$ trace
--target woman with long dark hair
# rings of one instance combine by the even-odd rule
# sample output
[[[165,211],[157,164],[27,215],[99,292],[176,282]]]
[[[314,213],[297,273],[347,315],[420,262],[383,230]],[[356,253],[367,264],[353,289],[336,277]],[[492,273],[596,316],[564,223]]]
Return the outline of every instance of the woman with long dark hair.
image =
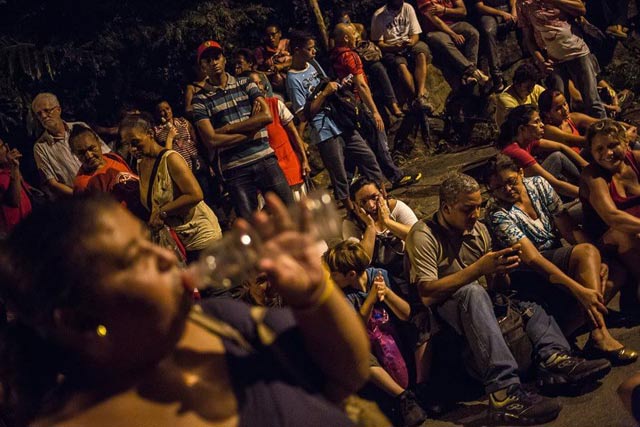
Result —
[[[578,189],[577,185],[580,173],[578,167],[583,167],[588,164],[583,158],[569,147],[560,143],[543,139],[544,125],[536,108],[531,105],[527,104],[516,107],[510,111],[505,122],[501,125],[500,134],[497,145],[501,152],[514,160],[518,166],[524,170],[525,176],[541,176],[547,180],[558,193],[574,198],[578,198]],[[549,153],[540,164],[535,157]]]

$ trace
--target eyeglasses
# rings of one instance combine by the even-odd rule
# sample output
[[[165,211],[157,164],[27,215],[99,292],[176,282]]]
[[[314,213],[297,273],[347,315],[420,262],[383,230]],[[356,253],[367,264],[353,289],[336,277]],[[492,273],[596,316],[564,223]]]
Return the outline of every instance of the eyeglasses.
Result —
[[[39,110],[35,112],[36,115],[41,116],[48,116],[52,114],[55,109],[59,108],[59,106],[53,106],[55,107],[48,108],[44,108]]]
[[[492,192],[494,192],[500,190],[505,190],[506,192],[507,188],[509,188],[513,189],[514,188],[519,184],[519,180],[516,176],[511,178],[507,179],[503,184],[495,187],[491,187],[488,189]]]
[[[267,32],[266,35],[268,37],[274,37],[279,34],[280,34],[280,31],[277,31],[273,32]]]

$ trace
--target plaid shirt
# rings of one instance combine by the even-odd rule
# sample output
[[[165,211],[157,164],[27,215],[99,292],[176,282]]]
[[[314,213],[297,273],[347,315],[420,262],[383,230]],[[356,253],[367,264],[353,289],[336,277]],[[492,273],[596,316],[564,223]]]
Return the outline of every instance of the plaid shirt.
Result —
[[[210,120],[215,130],[227,124],[233,124],[246,120],[251,116],[253,105],[257,98],[263,96],[255,83],[251,82],[246,78],[236,78],[228,74],[226,87],[215,86],[210,90],[204,90],[195,95],[193,105],[194,123],[206,119]],[[256,135],[255,139],[219,149],[220,161],[222,170],[226,170],[252,163],[274,152],[269,145],[268,136],[266,128],[262,128]]]

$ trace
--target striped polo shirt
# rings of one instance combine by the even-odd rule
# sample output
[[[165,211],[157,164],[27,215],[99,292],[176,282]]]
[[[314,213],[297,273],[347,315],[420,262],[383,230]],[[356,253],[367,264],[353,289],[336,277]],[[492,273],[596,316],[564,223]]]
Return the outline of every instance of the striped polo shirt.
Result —
[[[253,105],[257,98],[264,96],[255,83],[250,82],[248,78],[235,78],[227,73],[227,84],[224,88],[219,86],[214,86],[201,91],[195,96],[192,104],[193,108],[194,123],[206,119],[210,120],[215,130],[225,125],[237,123],[246,120],[251,116]],[[254,139],[219,149],[220,165],[223,171],[252,163],[274,153],[270,147],[266,128],[262,128],[256,135]]]

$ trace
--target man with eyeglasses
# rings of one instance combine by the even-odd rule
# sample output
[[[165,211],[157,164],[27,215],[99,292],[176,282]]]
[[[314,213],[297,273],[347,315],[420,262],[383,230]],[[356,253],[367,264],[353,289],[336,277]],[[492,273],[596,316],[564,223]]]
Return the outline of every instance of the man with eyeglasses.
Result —
[[[286,75],[292,63],[292,57],[290,53],[289,40],[282,37],[282,33],[280,29],[277,25],[270,25],[265,28],[263,44],[255,49],[254,54],[256,60],[257,70],[265,72],[269,78],[271,84],[277,92],[284,92]]]
[[[411,229],[406,240],[406,248],[410,266],[410,281],[416,286],[423,304],[428,306],[459,335],[464,337],[470,356],[466,359],[468,370],[482,382],[489,397],[489,415],[492,420],[517,424],[544,424],[556,418],[562,407],[556,401],[526,390],[521,385],[517,363],[501,332],[491,299],[485,287],[479,283],[482,279],[489,290],[510,284],[508,273],[520,264],[520,245],[513,245],[499,251],[493,251],[491,238],[486,226],[479,221],[482,198],[479,185],[472,177],[458,173],[450,176],[442,183],[439,190],[440,202],[439,210],[431,219],[417,222]],[[532,358],[537,370],[538,382],[544,385],[563,384],[582,384],[603,377],[612,367],[607,360],[589,361],[571,356],[570,346],[552,317],[548,316],[542,307],[532,302],[513,302],[523,314],[524,330],[534,349]]]
[[[73,195],[73,183],[82,163],[73,154],[69,145],[69,135],[75,126],[89,127],[85,122],[65,122],[61,117],[62,109],[56,96],[51,93],[39,93],[32,102],[32,111],[45,130],[35,143],[33,149],[36,165],[47,192],[52,199]],[[100,139],[103,153],[111,152],[110,148]]]
[[[221,45],[217,41],[209,40],[201,44],[197,51],[197,61],[208,77],[204,87],[193,99],[193,117],[200,136],[212,155],[216,171],[223,180],[230,195],[237,215],[243,218],[250,218],[258,206],[258,193],[274,192],[287,204],[293,203],[293,195],[283,172],[269,143],[266,126],[273,121],[268,105],[260,89],[248,77],[236,78],[225,71],[226,59]]]

